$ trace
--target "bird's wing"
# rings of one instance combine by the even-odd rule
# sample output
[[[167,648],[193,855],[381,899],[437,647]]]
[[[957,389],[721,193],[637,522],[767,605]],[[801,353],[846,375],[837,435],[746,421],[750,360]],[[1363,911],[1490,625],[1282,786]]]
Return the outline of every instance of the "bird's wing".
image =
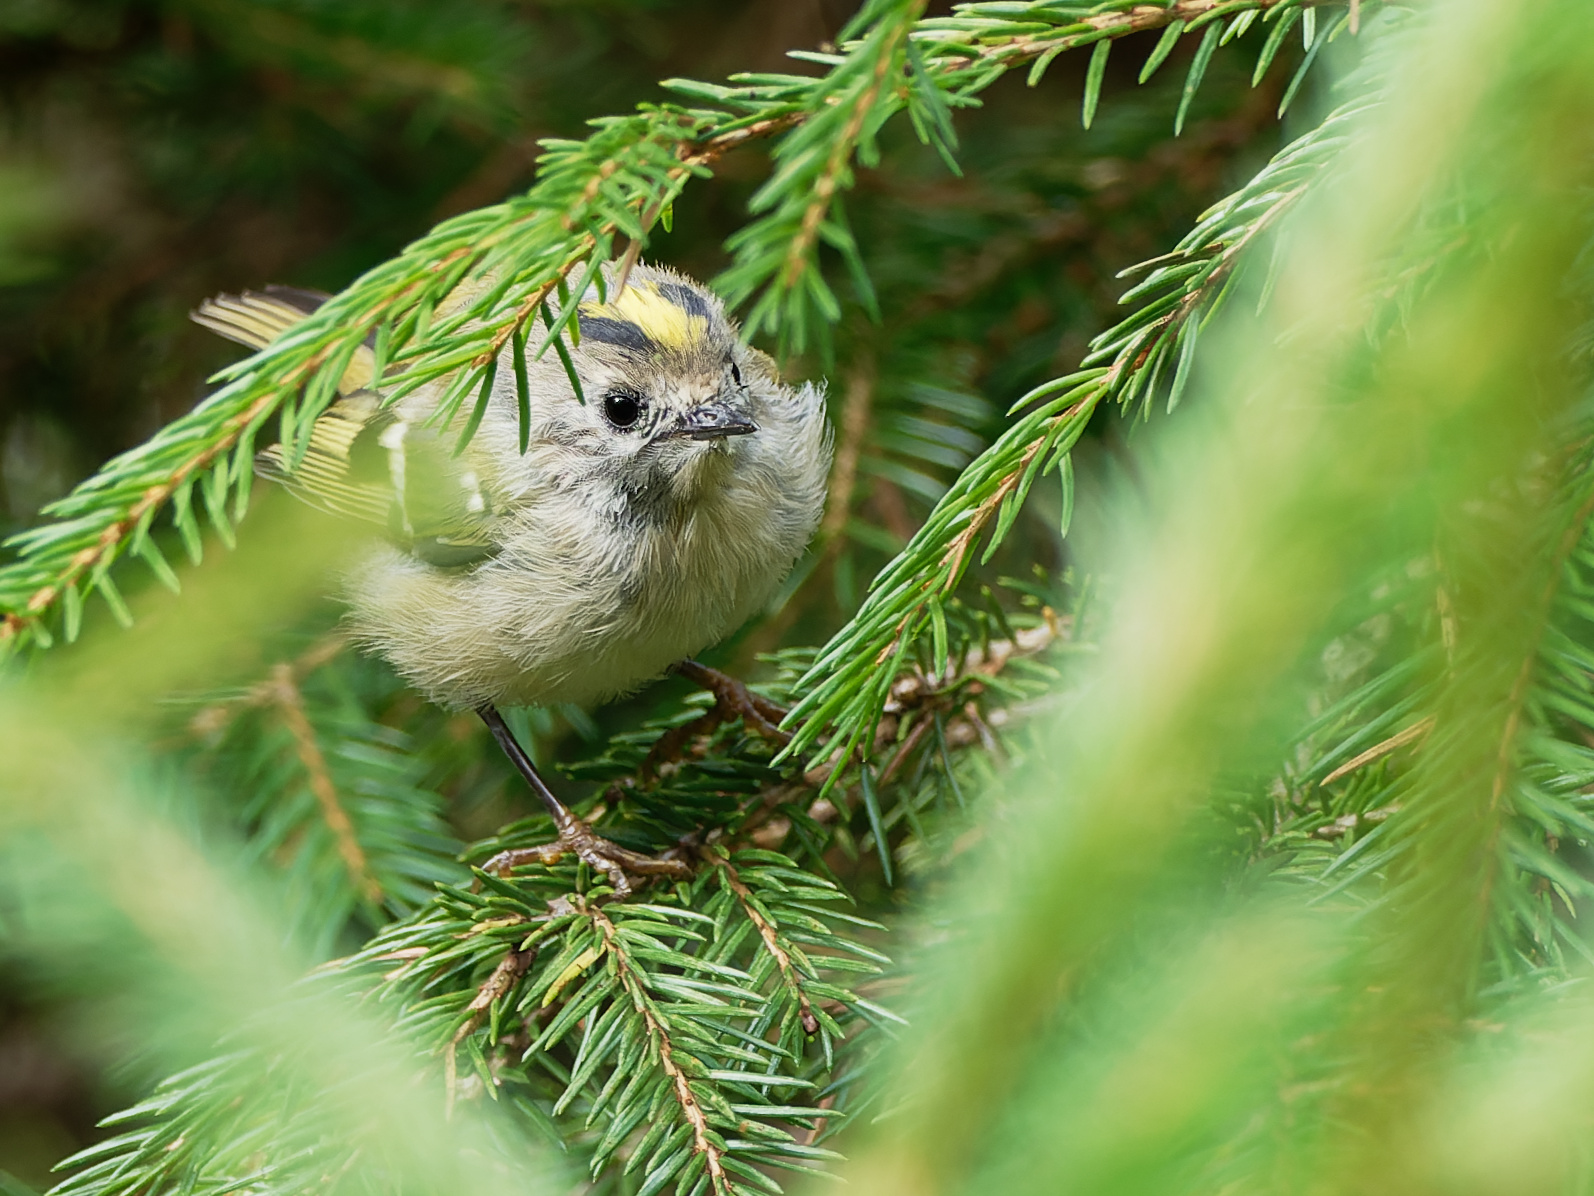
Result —
[[[259,292],[247,291],[240,295],[222,295],[203,301],[190,316],[195,322],[220,335],[252,349],[264,348],[312,313],[331,296],[319,291],[272,285]],[[337,387],[341,394],[350,394],[372,384],[375,364],[373,337],[356,349]]]
[[[494,556],[500,547],[494,534],[499,511],[491,493],[467,461],[456,459],[436,429],[411,421],[394,409],[383,409],[379,395],[366,387],[373,379],[374,357],[368,346],[360,347],[339,383],[340,397],[314,423],[303,457],[291,463],[279,444],[256,454],[256,471],[316,508],[382,525],[398,545],[426,563],[445,568],[467,566]],[[268,287],[265,291],[223,296],[204,302],[192,316],[197,323],[251,348],[263,348],[314,311],[327,296],[283,287]]]

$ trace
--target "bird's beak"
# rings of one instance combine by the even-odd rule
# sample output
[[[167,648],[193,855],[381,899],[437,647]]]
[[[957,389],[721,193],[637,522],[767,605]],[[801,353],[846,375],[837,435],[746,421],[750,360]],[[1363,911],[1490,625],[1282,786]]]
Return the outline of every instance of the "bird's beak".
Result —
[[[759,430],[756,424],[721,401],[709,401],[687,412],[676,425],[665,432],[662,439],[685,438],[696,440],[708,440],[754,433]]]

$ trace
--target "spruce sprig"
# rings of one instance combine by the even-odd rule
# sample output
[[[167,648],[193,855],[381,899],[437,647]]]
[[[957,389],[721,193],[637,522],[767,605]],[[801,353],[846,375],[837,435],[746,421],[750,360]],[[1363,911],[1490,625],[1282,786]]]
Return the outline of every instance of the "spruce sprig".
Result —
[[[1281,879],[1312,886],[1317,900],[1392,911],[1420,904],[1424,878],[1415,860],[1429,842],[1458,836],[1435,822],[1447,809],[1434,790],[1480,742],[1488,742],[1491,765],[1482,776],[1493,789],[1488,870],[1498,879],[1482,920],[1487,981],[1506,990],[1586,964],[1592,956],[1575,911],[1594,895],[1594,883],[1562,846],[1594,836],[1594,806],[1587,788],[1594,773],[1594,692],[1589,627],[1594,578],[1594,483],[1585,428],[1574,431],[1558,460],[1538,464],[1523,492],[1549,496],[1512,570],[1460,577],[1440,554],[1390,564],[1377,601],[1358,607],[1358,622],[1335,641],[1337,659],[1377,652],[1350,680],[1322,679],[1323,713],[1303,727],[1277,782],[1265,778],[1252,793],[1256,809],[1267,811],[1254,851],[1259,864]],[[1484,666],[1474,644],[1480,631],[1456,607],[1458,595],[1482,582],[1511,602],[1511,619],[1522,623],[1521,649],[1501,687],[1509,696],[1508,710],[1456,709],[1450,696]],[[1507,512],[1482,510],[1482,519],[1497,519]]]
[[[1370,104],[1360,99],[1344,107],[1275,156],[1247,185],[1211,207],[1172,252],[1123,272],[1147,276],[1124,295],[1122,302],[1139,304],[1135,313],[1093,340],[1084,368],[1035,388],[1013,406],[1020,418],[960,474],[907,546],[874,579],[867,599],[849,622],[831,638],[797,688],[800,697],[786,723],[796,732],[787,753],[807,752],[816,760],[849,759],[860,747],[868,758],[870,736],[899,673],[913,663],[920,640],[945,641],[945,606],[976,557],[987,562],[1011,529],[1034,482],[1056,469],[1064,490],[1062,534],[1066,535],[1072,507],[1071,450],[1096,410],[1108,401],[1145,415],[1156,395],[1176,407],[1188,383],[1202,326],[1222,307],[1248,249],[1305,194],[1310,180],[1331,163]]]
[[[804,1171],[839,1156],[814,1140],[846,1119],[845,1101],[811,1104],[834,1068],[835,1049],[868,1021],[889,1023],[895,1016],[846,986],[881,971],[885,957],[854,938],[874,925],[843,914],[852,937],[835,929],[845,893],[775,852],[706,851],[694,881],[636,902],[606,903],[607,887],[583,887],[578,866],[535,868],[509,879],[478,871],[476,888],[444,886],[433,906],[377,935],[360,953],[318,972],[309,982],[359,991],[388,1011],[395,1032],[431,1063],[441,1105],[489,1095],[529,1132],[550,1127],[579,1144],[594,1178],[612,1166],[639,1174],[642,1190],[716,1193],[779,1192],[764,1168]],[[151,1099],[112,1120],[125,1131],[62,1165],[85,1167],[55,1190],[61,1196],[224,1190],[275,1191],[348,1171],[355,1147],[317,1134],[326,1094],[274,1087],[269,1060],[247,1047],[167,1080]]]
[[[756,297],[748,325],[796,348],[838,313],[834,293],[814,266],[821,241],[841,251],[866,310],[871,290],[838,202],[852,175],[854,156],[870,161],[874,136],[885,119],[906,106],[921,136],[950,157],[949,107],[967,104],[1006,71],[1034,62],[1033,85],[1057,53],[1151,29],[1178,28],[1180,37],[1226,18],[1226,35],[1241,36],[1258,15],[1282,29],[1301,12],[1290,0],[1184,0],[1164,9],[1116,0],[1101,6],[1058,6],[1045,1],[959,6],[954,17],[916,18],[918,5],[901,0],[865,6],[838,54],[816,56],[830,68],[822,77],[744,76],[732,87],[671,81],[675,91],[712,107],[646,106],[632,116],[602,118],[585,141],[545,141],[538,183],[522,197],[447,220],[395,258],[367,273],[286,336],[218,375],[227,384],[147,442],[112,461],[45,512],[53,521],[9,540],[19,559],[0,571],[0,645],[51,644],[58,632],[75,639],[87,597],[96,592],[124,624],[132,618],[111,569],[124,554],[139,555],[166,586],[178,585],[155,526],[167,513],[192,561],[203,555],[200,509],[224,544],[247,508],[256,442],[273,418],[291,460],[306,447],[311,423],[328,406],[355,351],[370,339],[393,398],[430,382],[446,388],[441,410],[451,416],[484,384],[503,349],[526,331],[548,298],[602,284],[602,268],[623,240],[633,261],[690,178],[706,176],[717,157],[745,142],[780,134],[776,175],[755,201],[755,220],[733,239],[734,264],[723,283],[735,298]],[[572,312],[568,304],[537,350],[554,343]]]

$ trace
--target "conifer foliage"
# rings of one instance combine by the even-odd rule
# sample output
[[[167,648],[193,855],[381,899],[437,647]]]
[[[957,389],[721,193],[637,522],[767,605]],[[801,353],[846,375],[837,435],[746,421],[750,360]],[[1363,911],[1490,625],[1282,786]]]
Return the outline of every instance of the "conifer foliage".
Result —
[[[106,464],[10,541],[0,591],[8,669],[6,952],[104,999],[119,981],[146,999],[180,989],[192,1026],[147,1015],[146,1097],[107,1120],[104,1138],[63,1162],[59,1196],[490,1189],[710,1196],[776,1193],[839,1173],[867,1193],[1245,1190],[1582,1191],[1591,1178],[1578,1103],[1594,1079],[1584,984],[1594,945],[1579,919],[1594,896],[1594,485],[1590,473],[1590,17],[1575,0],[1451,1],[1412,12],[1376,1],[1174,0],[1169,3],[867,0],[822,50],[793,52],[806,72],[664,80],[665,100],[594,120],[584,139],[546,138],[528,191],[448,219],[351,283],[278,343],[224,369],[197,407]],[[614,841],[690,865],[624,892],[577,860],[510,866],[502,853],[553,839],[470,720],[427,708],[343,639],[316,593],[340,533],[261,504],[251,461],[270,439],[297,455],[357,349],[370,344],[389,399],[444,379],[444,422],[464,444],[478,426],[505,345],[568,359],[570,300],[671,243],[762,160],[724,243],[716,288],[791,372],[829,372],[838,444],[825,523],[779,600],[725,652],[750,678],[761,720],[734,718],[672,678],[614,712],[511,712],[576,809]],[[1148,110],[1177,155],[1245,119],[1239,181],[1162,241],[1118,254],[1117,313],[1066,353],[1026,343],[1021,314],[1031,260],[1082,234],[1035,206],[1060,139],[1115,147],[1089,164],[1111,194]],[[965,216],[901,214],[940,185],[1024,231],[973,222],[963,278],[949,268]],[[988,360],[949,384],[946,346],[989,309]],[[172,862],[159,876],[124,863],[110,828],[140,825]],[[98,700],[130,768],[110,767],[69,715]],[[1023,136],[970,139],[989,101]],[[79,858],[104,880],[40,897]],[[1119,219],[1106,199],[1080,208],[1091,234]],[[1145,191],[1165,189],[1153,155],[1141,152]],[[243,638],[261,664],[218,663]]]

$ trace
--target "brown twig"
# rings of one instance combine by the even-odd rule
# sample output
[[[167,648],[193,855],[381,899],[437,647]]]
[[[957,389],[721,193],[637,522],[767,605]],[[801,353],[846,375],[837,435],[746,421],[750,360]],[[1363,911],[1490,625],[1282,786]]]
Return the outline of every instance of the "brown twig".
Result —
[[[873,357],[863,355],[847,373],[837,445],[828,488],[827,508],[818,532],[819,542],[823,545],[827,560],[839,551],[842,533],[850,517],[859,463],[872,412],[875,375]]]
[[[715,704],[698,717],[664,732],[653,744],[638,771],[638,779],[645,784],[655,780],[666,764],[677,762],[685,756],[688,745],[710,734],[721,725],[739,718],[750,732],[780,746],[790,741],[790,735],[780,729],[779,724],[787,712],[783,708],[751,691],[742,683],[727,675],[688,659],[675,666],[676,672],[707,690],[715,697]]]
[[[716,704],[696,718],[663,732],[649,750],[638,770],[638,780],[646,785],[657,779],[665,766],[680,762],[687,754],[688,745],[707,737],[728,719],[728,715]]]
[[[933,725],[932,719],[921,717],[898,746],[897,750],[882,770],[876,781],[877,786],[884,786],[892,777],[909,756],[917,749]]]
[[[754,140],[766,138],[789,130],[806,120],[809,114],[804,112],[791,112],[756,122],[740,128],[689,143],[691,147],[681,160],[688,166],[705,165],[733,149]]]
[[[828,1118],[822,1117],[816,1119],[807,1132],[803,1140],[804,1145],[811,1146],[815,1144],[823,1133]],[[818,1102],[817,1107],[824,1110],[832,1109],[836,1102],[836,1097],[833,1093],[824,1097]]]
[[[311,673],[329,663],[347,647],[349,640],[342,631],[334,631],[320,637],[291,662],[274,664],[266,678],[238,697],[214,703],[203,708],[189,719],[188,728],[195,736],[208,737],[220,733],[239,710],[270,705],[275,701],[274,679],[281,668],[287,667],[294,685],[301,684]]]
[[[337,848],[357,889],[372,903],[380,903],[383,897],[382,889],[370,871],[368,862],[349,818],[340,801],[312,726],[305,712],[301,692],[295,681],[291,664],[284,663],[276,666],[268,683],[271,698],[295,743],[295,749],[311,790],[321,808],[323,819],[333,834]]]
[[[1435,724],[1435,717],[1430,715],[1407,727],[1341,765],[1321,780],[1319,786],[1326,786],[1409,743],[1422,739],[1432,730]]]
[[[795,994],[799,1008],[799,1019],[806,1034],[816,1034],[821,1026],[813,1013],[810,998],[794,966],[789,952],[781,945],[776,929],[757,907],[750,890],[743,884],[735,867],[726,856],[705,847],[700,852],[701,857],[712,866],[720,870],[727,886],[735,896],[745,915],[758,931],[766,949],[774,961],[789,990]]]
[[[692,1130],[694,1152],[703,1156],[714,1196],[730,1196],[730,1189],[723,1163],[723,1150],[711,1139],[706,1115],[691,1088],[687,1075],[675,1061],[673,1044],[661,1019],[648,999],[643,982],[637,977],[614,925],[599,907],[583,904],[582,909],[603,934],[606,946],[615,964],[617,975],[634,1009],[642,1019],[651,1045],[665,1075],[671,1082],[676,1102]]]
[[[457,1090],[457,1045],[477,1028],[485,1018],[493,1002],[507,994],[529,969],[538,954],[535,945],[526,951],[510,950],[483,983],[466,1009],[470,1015],[456,1031],[451,1040],[444,1060],[446,1093],[446,1116],[451,1116]]]
[[[949,715],[943,726],[948,748],[962,748],[982,741],[994,733],[984,720],[972,721],[958,697],[965,684],[1002,672],[1013,660],[1035,656],[1072,631],[1071,618],[1056,616],[1048,610],[1043,624],[1017,631],[1015,639],[993,641],[983,649],[974,648],[942,674],[930,675],[917,668],[903,674],[892,686],[875,732],[873,750],[876,754],[898,745],[877,783],[882,784],[901,768],[930,733],[937,715]],[[779,807],[801,800],[806,794],[823,787],[842,762],[834,758],[807,771],[794,781],[768,786],[748,808],[762,807],[749,816],[738,835],[768,848],[770,844],[759,841],[758,832],[778,816]],[[839,792],[808,807],[808,818],[822,824],[832,822],[843,814],[836,803],[843,800]],[[918,715],[918,720],[899,743],[903,724]]]
[[[949,661],[945,672],[932,674],[915,667],[901,675],[891,686],[876,733],[873,749],[878,752],[896,741],[903,722],[914,714],[957,709],[954,697],[966,683],[1001,673],[1012,660],[1036,656],[1072,631],[1072,617],[1059,617],[1048,608],[1043,611],[1044,621],[1034,627],[1017,630],[1013,639],[995,640],[983,647],[972,647],[960,661]],[[966,742],[973,742],[985,733],[971,723]],[[887,773],[902,762],[895,760],[887,766]]]

